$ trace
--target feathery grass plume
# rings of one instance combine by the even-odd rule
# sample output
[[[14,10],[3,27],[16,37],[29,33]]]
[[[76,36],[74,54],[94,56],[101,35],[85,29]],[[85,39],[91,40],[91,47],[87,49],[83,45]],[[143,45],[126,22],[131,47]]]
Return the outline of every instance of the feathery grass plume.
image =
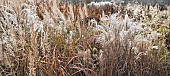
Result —
[[[74,5],[70,4],[69,5],[69,13],[71,17],[71,21],[72,21],[76,20],[73,18],[75,18],[73,8],[74,10]]]
[[[170,6],[167,6],[168,15],[170,15]]]
[[[85,19],[83,11],[80,5],[79,5],[78,9],[79,9],[80,18],[81,20]]]
[[[65,21],[66,19],[64,15],[59,9],[56,5],[56,1],[55,3],[56,0],[54,0],[53,2],[52,0],[53,6],[52,7],[52,11],[54,14],[55,15],[59,17],[62,21]]]
[[[88,17],[87,4],[86,6],[85,2],[83,8],[85,17]]]

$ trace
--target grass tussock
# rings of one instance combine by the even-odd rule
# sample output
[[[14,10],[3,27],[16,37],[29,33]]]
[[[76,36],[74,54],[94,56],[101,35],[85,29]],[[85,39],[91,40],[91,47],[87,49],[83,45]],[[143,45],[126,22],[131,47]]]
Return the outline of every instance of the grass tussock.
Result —
[[[133,4],[121,5],[114,3],[109,3],[104,5],[100,5],[94,2],[88,5],[84,4],[84,5],[79,4],[75,5],[67,3],[66,4],[62,3],[58,0],[48,0],[44,1],[34,0],[1,0],[0,3],[0,68],[0,75],[3,76],[168,76],[170,71],[169,54],[169,47],[170,43],[169,40],[170,38],[168,33],[170,26],[170,16],[169,12],[170,10],[168,5],[163,6],[157,5],[154,6],[148,5]]]

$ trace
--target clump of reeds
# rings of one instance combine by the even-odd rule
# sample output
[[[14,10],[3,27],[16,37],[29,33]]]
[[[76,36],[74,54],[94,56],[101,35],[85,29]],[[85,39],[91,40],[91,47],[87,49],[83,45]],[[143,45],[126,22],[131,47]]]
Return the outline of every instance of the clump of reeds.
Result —
[[[39,75],[44,76],[51,76],[55,75],[60,76],[112,76],[116,75],[125,76],[141,76],[145,75],[152,76],[158,75],[159,76],[164,76],[168,74],[167,68],[168,66],[168,57],[167,57],[169,53],[166,48],[164,36],[167,34],[169,28],[168,24],[169,19],[168,10],[160,11],[158,6],[145,6],[136,4],[134,5],[130,5],[124,6],[110,3],[110,4],[98,6],[82,4],[75,5],[68,3],[65,4],[60,2],[59,0],[47,0],[43,1],[35,0],[2,0],[0,3],[0,68],[1,66],[0,72],[2,76],[12,75],[13,76],[35,76]]]

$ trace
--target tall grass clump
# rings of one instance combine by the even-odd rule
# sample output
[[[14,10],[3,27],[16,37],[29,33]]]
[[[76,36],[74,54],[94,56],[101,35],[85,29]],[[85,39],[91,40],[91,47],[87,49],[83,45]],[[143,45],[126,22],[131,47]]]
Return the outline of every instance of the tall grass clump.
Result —
[[[94,2],[87,4],[82,5],[81,3],[74,4],[66,2],[67,3],[63,3],[59,0],[1,0],[0,3],[0,75],[5,76],[146,76],[169,76],[169,59],[170,61],[169,52],[169,26],[169,18],[170,20],[169,11],[169,6],[163,6],[167,8],[160,11],[161,6],[157,5],[153,6],[149,5],[131,4],[123,5],[115,3],[105,2],[100,2],[98,3]]]

